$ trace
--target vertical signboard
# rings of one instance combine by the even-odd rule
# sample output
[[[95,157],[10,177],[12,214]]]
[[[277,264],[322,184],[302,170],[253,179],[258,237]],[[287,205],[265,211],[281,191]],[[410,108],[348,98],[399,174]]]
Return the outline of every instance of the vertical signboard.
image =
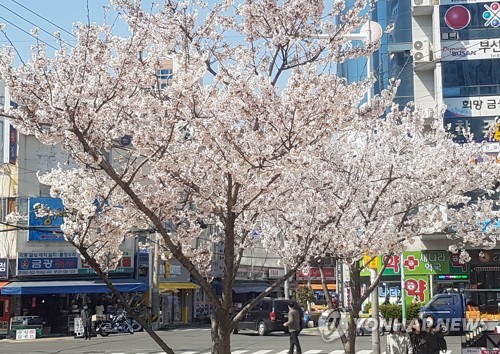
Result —
[[[29,241],[36,241],[65,242],[65,239],[60,229],[60,228],[63,223],[63,219],[64,207],[61,199],[57,198],[29,198],[29,223],[30,229],[28,235]],[[38,216],[37,211],[41,204],[51,210],[48,215]]]
[[[12,164],[16,164],[17,160],[17,130],[14,126],[10,125],[9,138],[9,163]]]
[[[0,258],[0,279],[7,279],[9,278],[8,273],[8,259],[6,258]]]

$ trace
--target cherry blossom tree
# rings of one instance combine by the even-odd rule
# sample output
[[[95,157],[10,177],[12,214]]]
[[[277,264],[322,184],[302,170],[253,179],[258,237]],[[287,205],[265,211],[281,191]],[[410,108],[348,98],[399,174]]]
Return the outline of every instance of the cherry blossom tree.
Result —
[[[49,55],[43,42],[33,47],[31,61],[13,68],[14,49],[5,47],[0,54],[0,73],[19,109],[4,112],[24,134],[33,134],[44,144],[59,144],[80,167],[72,170],[60,166],[39,179],[50,186],[52,195],[62,198],[67,212],[62,232],[104,279],[122,255],[118,248],[130,230],[147,225],[159,234],[162,250],[179,261],[208,295],[215,312],[212,322],[212,353],[230,353],[230,333],[250,308],[297,270],[304,262],[330,253],[353,264],[368,247],[374,253],[398,249],[423,227],[425,217],[435,215],[425,207],[457,198],[467,178],[479,176],[467,158],[471,150],[452,145],[438,128],[426,135],[410,112],[393,110],[385,120],[380,119],[391,106],[396,86],[373,98],[371,106],[360,104],[373,82],[371,78],[352,84],[336,76],[332,63],[369,54],[378,47],[376,43],[345,47],[346,36],[368,19],[360,14],[367,2],[361,0],[345,12],[343,1],[331,2],[305,0],[269,1],[223,1],[210,7],[199,1],[169,1],[146,12],[140,1],[112,0],[112,4],[129,27],[129,37],[115,34],[111,25],[76,24],[74,48],[62,43],[60,49]],[[277,252],[290,271],[231,319],[233,283],[244,251],[253,247],[257,241]],[[224,243],[223,295],[219,299],[211,285],[210,265],[215,244]],[[167,82],[160,82],[157,73],[167,58],[175,61],[175,73]],[[200,223],[214,225],[213,231],[200,240]],[[448,168],[457,173],[468,171],[449,187]],[[133,137],[130,149],[117,146],[116,141],[125,136]],[[174,352],[150,331],[154,339],[166,352]],[[257,229],[262,236],[259,242],[250,236]],[[318,39],[318,34],[330,34],[330,39]],[[418,208],[418,218],[411,213]]]
[[[351,305],[347,307],[349,318],[346,329],[344,348],[347,354],[355,353],[356,328],[362,304],[376,288],[386,264],[369,287],[362,293],[360,275],[364,267],[363,258],[366,253],[373,256],[399,254],[420,235],[434,233],[448,233],[452,252],[459,252],[463,261],[468,261],[465,248],[488,243],[491,248],[495,246],[497,237],[491,228],[485,231],[485,219],[493,220],[491,201],[484,200],[474,204],[469,204],[468,192],[479,189],[492,193],[499,174],[499,167],[494,158],[487,158],[481,151],[481,145],[473,143],[459,145],[454,143],[442,124],[442,117],[435,117],[433,122],[423,120],[419,111],[412,111],[408,107],[400,111],[394,106],[384,119],[371,120],[369,124],[361,120],[354,120],[339,128],[334,138],[319,147],[313,159],[308,161],[314,168],[301,170],[299,176],[293,176],[290,182],[282,185],[291,202],[274,211],[274,225],[283,224],[299,233],[315,229],[321,242],[315,250],[320,258],[327,254],[348,265],[350,272]],[[303,212],[299,212],[291,205],[300,199]],[[322,333],[327,336],[333,334],[335,328],[325,328]],[[485,156],[483,163],[475,164],[477,156]]]
[[[358,105],[372,80],[350,85],[329,70],[332,62],[369,53],[377,44],[338,51],[345,42],[344,36],[367,21],[359,12],[367,5],[362,0],[343,15],[339,25],[333,20],[344,9],[342,1],[326,7],[324,1],[224,1],[211,7],[199,1],[168,1],[150,11],[144,10],[139,1],[113,0],[112,4],[129,27],[130,36],[115,35],[112,25],[76,24],[74,48],[63,43],[52,56],[42,42],[32,48],[32,60],[16,68],[12,66],[15,51],[11,47],[2,49],[0,71],[19,109],[4,112],[24,134],[34,134],[43,144],[59,144],[81,168],[70,171],[62,166],[39,178],[51,186],[51,195],[61,197],[68,211],[62,231],[104,278],[121,256],[119,247],[128,231],[143,225],[154,228],[161,238],[163,249],[181,263],[209,296],[215,312],[212,324],[213,353],[230,353],[230,332],[248,309],[293,273],[309,254],[315,239],[313,234],[282,233],[278,228],[267,228],[262,241],[279,234],[284,249],[283,260],[289,267],[289,272],[232,319],[228,316],[232,305],[232,286],[244,250],[251,248],[256,241],[249,236],[255,230],[263,230],[266,211],[284,203],[282,195],[276,194],[277,186],[287,182],[285,176],[304,168],[313,150],[332,137],[340,120],[369,117],[368,112],[359,112]],[[218,298],[211,285],[209,272],[214,243],[224,242],[223,298]],[[161,85],[156,74],[166,59],[173,59],[176,65],[174,77]],[[216,225],[206,242],[193,246],[200,235],[200,222]],[[123,136],[131,136],[134,144],[130,149],[119,148],[115,142]],[[388,105],[391,97],[379,97],[381,104]],[[332,35],[330,39],[317,39],[317,33]],[[155,338],[165,351],[172,352],[168,346]]]

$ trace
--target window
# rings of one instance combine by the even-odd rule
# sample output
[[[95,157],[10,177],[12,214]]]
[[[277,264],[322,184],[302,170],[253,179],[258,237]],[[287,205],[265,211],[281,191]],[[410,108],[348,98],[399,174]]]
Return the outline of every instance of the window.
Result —
[[[157,70],[156,74],[158,79],[161,80],[168,80],[173,78],[173,70],[171,69],[160,69],[162,70]]]
[[[434,308],[451,305],[452,301],[452,297],[450,296],[443,296],[445,297],[440,297],[434,300],[431,304],[430,308],[434,309]]]

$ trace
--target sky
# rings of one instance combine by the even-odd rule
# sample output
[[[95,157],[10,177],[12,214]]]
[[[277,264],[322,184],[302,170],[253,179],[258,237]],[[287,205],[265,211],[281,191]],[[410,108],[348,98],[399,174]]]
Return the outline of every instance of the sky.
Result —
[[[57,31],[61,33],[61,37],[70,44],[75,42],[73,37],[64,31],[72,32],[73,23],[78,22],[87,23],[89,17],[91,22],[104,23],[104,6],[109,4],[109,0],[0,0],[0,22],[5,24],[5,34],[0,32],[0,45],[10,45],[10,41],[15,46],[23,60],[26,61],[30,58],[30,46],[37,42],[29,33],[32,28],[39,27],[39,38],[51,46],[58,47],[58,42],[51,34]],[[126,34],[126,27],[119,28],[121,34]],[[113,22],[116,12],[112,18],[108,15],[108,22]],[[144,1],[149,4],[152,1]]]

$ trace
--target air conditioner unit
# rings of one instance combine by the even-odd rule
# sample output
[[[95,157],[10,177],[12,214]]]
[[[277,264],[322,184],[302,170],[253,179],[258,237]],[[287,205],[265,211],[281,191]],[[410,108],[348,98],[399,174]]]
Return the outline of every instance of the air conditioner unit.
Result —
[[[413,42],[413,58],[415,63],[421,63],[430,62],[432,59],[431,55],[430,44],[428,40],[417,40]]]
[[[417,7],[432,6],[432,4],[431,0],[412,0],[412,7]]]

